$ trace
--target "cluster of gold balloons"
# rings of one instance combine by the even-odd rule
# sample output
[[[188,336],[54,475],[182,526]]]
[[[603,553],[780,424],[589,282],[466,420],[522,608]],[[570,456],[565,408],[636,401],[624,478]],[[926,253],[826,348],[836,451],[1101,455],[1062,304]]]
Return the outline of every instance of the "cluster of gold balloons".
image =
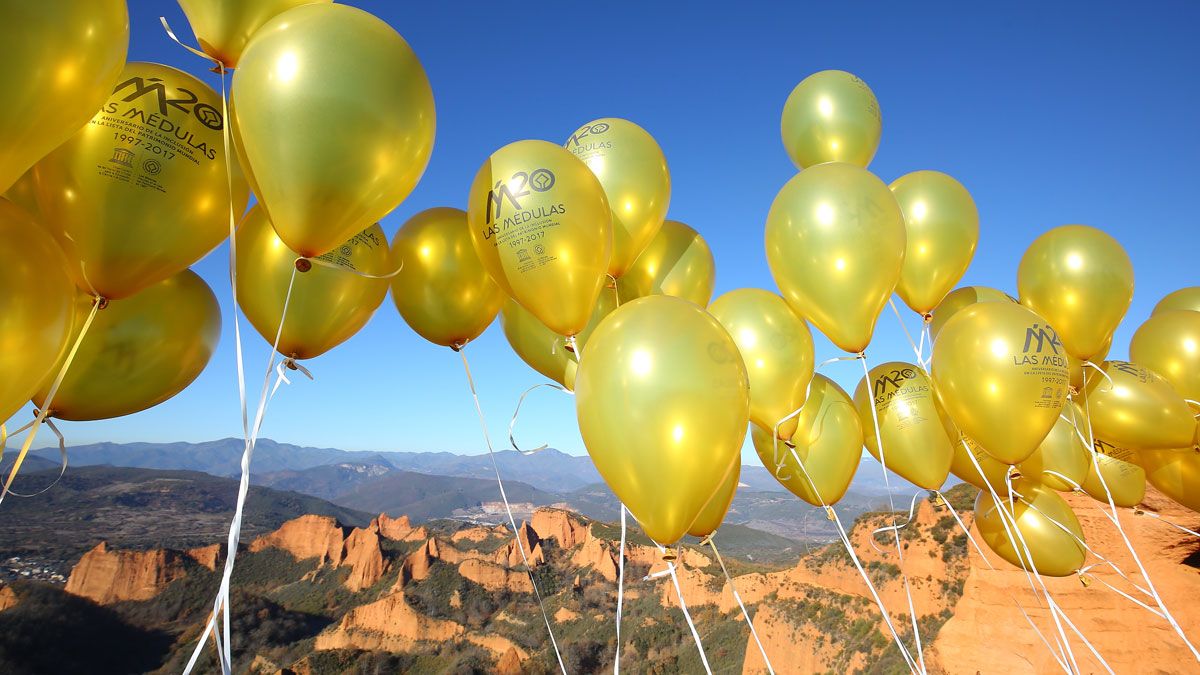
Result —
[[[405,41],[384,22],[356,8],[310,0],[185,0],[181,3],[203,50],[224,70],[236,67],[229,104],[198,78],[165,65],[127,61],[129,16],[123,0],[71,0],[54,4],[18,3],[7,9],[0,37],[21,65],[2,76],[10,104],[0,121],[0,244],[12,259],[0,272],[0,294],[5,298],[0,419],[6,419],[28,400],[58,419],[93,420],[126,415],[160,403],[188,386],[208,364],[220,333],[220,308],[209,286],[188,268],[236,231],[235,293],[251,324],[289,359],[312,358],[343,342],[363,326],[385,297],[398,260],[377,223],[410,193],[429,162],[435,126],[432,93],[423,68]],[[456,221],[439,213],[415,245],[427,255],[444,256],[435,246],[450,246],[474,275],[458,299],[474,320],[464,333],[451,326],[437,338],[461,342],[477,336],[500,308],[501,294],[473,258],[462,211]],[[419,304],[409,276],[395,279],[407,307]],[[259,203],[244,216],[252,187]],[[475,302],[489,306],[480,318]]]

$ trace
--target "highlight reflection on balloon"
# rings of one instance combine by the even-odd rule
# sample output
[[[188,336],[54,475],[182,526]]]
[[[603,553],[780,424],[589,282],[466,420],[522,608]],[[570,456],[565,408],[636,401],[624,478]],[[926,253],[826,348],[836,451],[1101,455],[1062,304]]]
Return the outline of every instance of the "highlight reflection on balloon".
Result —
[[[781,120],[781,134],[785,149],[797,168],[803,169],[826,162],[844,162],[865,168],[874,156],[881,138],[881,118],[878,100],[865,82],[853,74],[838,70],[827,70],[810,75],[796,86],[786,101]]]

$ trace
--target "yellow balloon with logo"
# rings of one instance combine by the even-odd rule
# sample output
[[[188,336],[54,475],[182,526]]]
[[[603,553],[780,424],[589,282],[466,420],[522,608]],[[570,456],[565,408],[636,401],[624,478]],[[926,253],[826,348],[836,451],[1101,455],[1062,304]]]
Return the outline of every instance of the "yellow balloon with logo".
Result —
[[[919,487],[931,490],[940,488],[948,475],[954,452],[939,417],[930,380],[920,367],[906,362],[887,362],[869,370],[869,377],[860,381],[853,396],[868,451],[887,468]]]
[[[844,162],[863,167],[868,165],[877,151],[881,135],[881,115],[877,99],[865,82],[853,74],[838,70],[827,70],[812,74],[799,83],[787,98],[781,118],[781,133],[784,146],[793,163],[800,169],[828,162]]]
[[[963,309],[979,302],[1010,302],[1014,304],[1018,303],[1017,299],[1000,290],[982,286],[970,286],[958,288],[946,295],[931,313],[929,321],[930,334],[933,339],[937,338],[942,328],[950,318]]]
[[[919,314],[928,315],[963,277],[972,259],[979,239],[979,216],[974,200],[964,186],[952,177],[941,172],[924,170],[904,175],[889,185],[903,211],[907,240],[904,261],[896,292],[909,307]]]
[[[1053,328],[1038,314],[1019,304],[1004,302],[982,302],[964,308],[948,321],[934,343],[932,359],[932,379],[941,405],[961,432],[977,442],[999,461],[1008,464],[1017,464],[1032,455],[1056,423],[1066,402],[1069,372],[1064,350]]]
[[[439,207],[423,211],[410,218],[398,231],[391,244],[393,256],[400,266],[399,271],[391,280],[392,299],[407,324],[423,337],[433,343],[458,349],[481,334],[495,318],[505,300],[503,292],[482,267],[471,242],[465,212],[455,208]]]
[[[749,418],[749,395],[746,371],[734,341],[715,319],[694,304],[671,296],[650,296],[618,307],[595,329],[583,354],[575,384],[577,415],[584,443],[601,476],[651,538],[666,546],[674,543],[685,534],[737,465]]]
[[[778,193],[769,211],[765,233],[767,257],[771,272],[783,295],[796,312],[820,330],[838,347],[851,353],[862,353],[870,342],[878,316],[894,290],[903,264],[906,238],[901,209],[886,184],[864,169],[847,163],[831,163],[810,167],[791,179]]]
[[[238,152],[251,177],[255,194],[286,246],[307,258],[330,252],[383,218],[407,197],[422,176],[431,154],[435,129],[434,99],[425,71],[408,43],[385,22],[363,10],[336,3],[305,4],[280,14],[261,26],[242,53],[232,83],[231,114]]]
[[[524,362],[536,371],[573,391],[579,360],[592,333],[603,319],[617,307],[612,292],[603,292],[599,297],[591,318],[584,330],[575,336],[576,342],[574,354],[565,349],[563,336],[554,333],[529,312],[511,299],[505,300],[501,313],[501,323],[505,336],[513,350]]]
[[[28,213],[4,199],[0,199],[0,286],[2,309],[0,313],[0,403],[0,422],[7,420],[25,404],[43,382],[57,374],[52,368],[66,348],[72,325],[74,288],[66,271],[66,261],[54,240],[39,227]]]
[[[1003,501],[998,505],[988,490],[981,491],[977,497],[975,506],[976,526],[988,547],[1007,562],[1044,576],[1064,577],[1073,575],[1083,566],[1086,554],[1083,532],[1077,517],[1065,500],[1051,489],[1032,481],[1023,479],[1014,482],[1013,489],[1020,497],[1015,499],[1010,512],[1006,493],[999,493]],[[1004,511],[1012,517],[1006,528]],[[1015,521],[1016,533],[1009,533]]]
[[[112,301],[97,313],[51,403],[51,417],[77,421],[109,419],[145,410],[171,398],[191,384],[206,367],[216,349],[221,327],[220,307],[210,287],[194,272],[187,270],[128,297]],[[75,304],[75,336],[79,333],[95,299],[79,291]],[[52,382],[47,380],[33,397],[34,404],[43,408]]]
[[[701,235],[685,224],[672,220],[666,220],[650,244],[644,249],[630,268],[618,279],[616,287],[622,302],[655,294],[664,294],[686,299],[701,307],[709,305],[715,283],[715,261],[710,248]]]
[[[298,254],[288,248],[277,235],[263,209],[257,205],[246,216],[237,231],[237,298],[241,308],[251,323],[269,344],[274,344],[279,334],[277,351],[285,357],[300,360],[318,356],[349,339],[365,325],[386,296],[390,275],[397,266],[381,228],[375,224],[345,242],[334,250],[318,258],[318,263],[298,259]],[[283,313],[286,297],[287,303],[286,318]],[[289,283],[293,284],[288,298]]]
[[[1139,462],[1139,452],[1134,450],[1116,445],[1097,437],[1094,444],[1095,450],[1094,463],[1089,461],[1089,472],[1082,484],[1083,491],[1096,500],[1108,504],[1110,494],[1114,504],[1119,507],[1130,508],[1137,506],[1145,496],[1146,474]]]
[[[85,126],[109,96],[125,63],[129,41],[128,11],[124,0],[61,0],[57,2],[6,2],[0,30],[0,40],[8,66],[0,77],[0,91],[4,91],[4,105],[0,110],[0,193],[4,193],[36,162]]]
[[[229,69],[235,68],[241,55],[250,39],[267,21],[288,10],[303,5],[333,0],[178,0],[203,51]]]
[[[1136,449],[1170,449],[1190,446],[1196,432],[1196,422],[1193,412],[1187,403],[1163,377],[1142,365],[1123,361],[1104,361],[1099,372],[1090,368],[1085,375],[1085,385],[1083,396],[1096,435],[1120,446]]]
[[[732,336],[739,349],[748,372],[751,394],[750,420],[753,424],[773,430],[778,422],[803,405],[807,387],[812,378],[814,357],[812,338],[807,326],[778,294],[759,289],[738,289],[719,296],[709,307],[709,311]],[[779,428],[780,438],[790,438],[797,426],[794,417]]]
[[[1066,225],[1051,230],[1038,237],[1023,255],[1018,268],[1018,289],[1021,302],[1040,314],[1056,328],[1067,352],[1081,360],[1091,360],[1103,352],[1132,301],[1134,282],[1133,267],[1128,255],[1116,240],[1099,229],[1082,225]]]
[[[1155,372],[1167,380],[1182,397],[1195,401],[1200,399],[1200,311],[1172,309],[1160,310],[1156,309],[1150,318],[1138,328],[1134,334],[1129,347],[1130,360]]]
[[[1200,312],[1200,285],[1179,289],[1170,293],[1157,303],[1152,312],[1152,316],[1162,312],[1173,310],[1184,310]]]
[[[1168,497],[1191,510],[1200,512],[1200,453],[1189,449],[1178,450],[1143,450],[1136,453],[1136,460],[1144,470],[1148,482]]]
[[[249,200],[247,185],[235,160],[225,157],[221,99],[210,87],[188,73],[161,64],[134,62],[127,65],[109,99],[87,125],[38,163],[34,172],[41,221],[55,237],[72,263],[69,268],[79,289],[110,299],[122,299],[186,269],[229,236],[231,211],[240,216]],[[232,206],[229,177],[233,179]]]
[[[1084,439],[1087,435],[1085,414],[1073,400],[1065,408],[1063,414],[1039,446],[1036,452],[1017,466],[1022,475],[1058,491],[1069,492],[1084,484],[1091,467],[1090,451]]]
[[[662,225],[667,213],[671,191],[670,173],[663,152],[653,137],[637,124],[620,118],[602,118],[590,122],[577,129],[563,146],[585,163],[603,185],[612,214],[613,249],[607,272],[615,278],[621,277],[653,239]]]
[[[713,495],[688,530],[689,535],[702,538],[710,535],[716,531],[721,525],[732,504],[740,478],[741,465],[739,460],[727,475],[721,486]]]
[[[561,147],[538,139],[512,143],[494,152],[477,172],[470,191],[468,218],[472,240],[485,269],[505,292],[557,335],[574,336],[586,328],[600,294],[605,287],[612,246],[612,224],[607,199],[599,181],[582,161]]]
[[[797,419],[797,427],[789,440],[794,449],[789,449],[782,440],[775,442],[772,431],[753,425],[751,431],[753,445],[764,466],[785,488],[804,501],[815,506],[835,504],[843,498],[859,466],[863,444],[863,431],[849,395],[828,377],[818,374],[813,377],[808,397]],[[797,461],[797,456],[803,464],[803,469]]]

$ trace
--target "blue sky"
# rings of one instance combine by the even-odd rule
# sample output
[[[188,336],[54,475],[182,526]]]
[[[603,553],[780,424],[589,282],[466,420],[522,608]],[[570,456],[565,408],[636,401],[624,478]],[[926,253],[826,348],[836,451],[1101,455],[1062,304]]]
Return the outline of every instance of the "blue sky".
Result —
[[[437,102],[437,135],[432,160],[416,191],[382,223],[389,238],[411,214],[437,205],[463,207],[473,174],[490,152],[511,141],[532,137],[561,142],[581,123],[606,115],[629,118],[653,133],[666,153],[674,181],[669,217],[691,224],[711,243],[717,262],[717,294],[743,286],[777,290],[766,265],[762,230],[774,194],[795,172],[780,143],[779,115],[792,87],[811,72],[838,67],[865,78],[880,100],[884,123],[882,145],[870,169],[888,182],[914,169],[937,169],[955,176],[972,192],[981,213],[980,247],[963,283],[997,286],[1015,294],[1016,266],[1024,249],[1042,231],[1061,224],[1084,223],[1102,228],[1123,242],[1138,274],[1134,303],[1114,342],[1113,356],[1126,356],[1129,336],[1163,294],[1197,282],[1197,179],[1200,42],[1194,40],[1200,6],[1185,2],[1157,3],[1154,12],[1137,12],[1132,4],[992,5],[986,8],[950,3],[692,3],[671,8],[657,3],[412,3],[351,1],[385,19],[409,41],[426,68]],[[452,351],[426,343],[404,324],[388,298],[361,334],[309,364],[317,380],[299,380],[276,396],[263,433],[283,442],[357,449],[479,452],[484,449],[460,363]],[[216,289],[226,316],[220,347],[208,369],[186,392],[149,411],[112,421],[61,424],[70,442],[203,440],[240,434],[226,249],[223,245],[194,268]],[[517,396],[542,379],[513,355],[496,323],[468,351],[493,436],[502,445]],[[163,12],[181,38],[191,33],[175,2],[131,0],[131,58],[178,66],[217,84],[202,61],[169,41],[157,21]],[[519,438],[583,454],[571,398],[547,391],[536,395],[522,416]],[[871,363],[913,356],[892,314],[887,310],[868,353]],[[243,322],[250,387],[255,395],[270,345]],[[856,363],[838,363],[823,371],[851,390],[861,375]],[[817,335],[818,359],[839,355],[835,347]]]

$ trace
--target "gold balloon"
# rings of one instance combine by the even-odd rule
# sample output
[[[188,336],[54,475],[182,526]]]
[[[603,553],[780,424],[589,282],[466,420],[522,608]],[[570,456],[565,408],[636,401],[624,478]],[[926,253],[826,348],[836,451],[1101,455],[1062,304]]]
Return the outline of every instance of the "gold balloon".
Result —
[[[989,485],[999,494],[1004,494],[1007,489],[1006,478],[1010,472],[1011,466],[1003,463],[992,457],[979,445],[969,438],[956,433],[958,440],[953,443],[953,455],[950,472],[959,478],[983,490],[987,490]]]
[[[721,525],[733,501],[739,481],[741,465],[739,460],[727,475],[724,482],[713,495],[688,530],[689,535],[703,538],[715,532]]]
[[[501,314],[501,324],[506,338],[515,353],[531,368],[573,391],[579,358],[565,349],[563,337],[553,332],[530,313],[510,298],[504,302]],[[590,321],[583,331],[576,335],[576,353],[582,354],[592,333],[602,320],[617,307],[613,292],[601,292]]]
[[[1122,361],[1106,361],[1101,364],[1102,374],[1091,368],[1085,375],[1084,401],[1096,435],[1122,446],[1137,449],[1170,449],[1190,446],[1197,429],[1194,414],[1186,402],[1163,377],[1141,365]]]
[[[1071,491],[1084,484],[1091,466],[1090,452],[1076,427],[1086,424],[1085,416],[1076,403],[1072,402],[1065,407],[1063,414],[1040,445],[1036,452],[1017,466],[1022,475],[1058,491]]]
[[[1133,267],[1128,255],[1116,240],[1098,229],[1082,225],[1065,225],[1046,232],[1033,242],[1021,259],[1018,271],[1018,287],[1021,303],[1036,311],[1055,327],[1067,352],[1081,360],[1090,360],[1102,353],[1111,341],[1113,333],[1131,303],[1134,285]]]
[[[111,299],[123,298],[179,273],[211,251],[229,235],[230,197],[227,170],[233,176],[233,212],[241,214],[248,200],[248,188],[236,161],[227,167],[223,139],[220,96],[198,79],[174,68],[153,63],[129,63],[108,100],[88,124],[37,164],[34,171],[41,221],[55,237],[72,263],[69,268],[79,289]]]
[[[405,40],[383,21],[362,10],[339,4],[322,3],[299,6],[271,19],[256,32],[241,57],[233,78],[231,109],[238,152],[251,177],[255,193],[285,245],[307,258],[325,254],[381,219],[406,198],[422,176],[431,154],[435,128],[434,98],[423,67]]]
[[[1174,309],[1160,310],[1156,309],[1150,318],[1136,330],[1130,344],[1130,358],[1133,362],[1150,369],[1167,380],[1181,396],[1187,399],[1200,400],[1200,312]]]
[[[997,289],[981,286],[970,286],[956,289],[945,296],[931,313],[930,326],[930,332],[931,338],[936,339],[945,323],[958,312],[964,308],[980,302],[1010,302],[1014,304],[1018,303],[1017,299]]]
[[[74,421],[109,419],[145,410],[173,397],[194,381],[205,368],[216,348],[221,328],[220,307],[210,287],[194,272],[186,270],[129,297],[111,302],[97,313],[72,362],[51,404],[51,416]],[[74,332],[76,336],[95,301],[92,297],[77,292]],[[42,408],[51,384],[47,380],[33,397],[34,404]]]
[[[286,247],[275,232],[262,208],[256,205],[246,216],[237,231],[237,298],[243,312],[267,342],[273,344],[279,327],[289,282],[295,271],[295,279],[277,351],[286,357],[303,360],[316,357],[348,339],[362,328],[382,302],[387,292],[390,279],[364,277],[354,271],[379,276],[390,274],[397,268],[382,229],[376,223],[319,259],[344,269],[314,264],[305,272],[296,271],[297,254]]]
[[[558,335],[574,336],[586,327],[605,282],[612,248],[612,227],[608,204],[601,184],[584,163],[563,148],[544,141],[526,140],[510,144],[494,152],[478,171],[470,190],[468,218],[472,240],[483,266],[504,291]]]
[[[689,301],[667,296],[650,296],[620,306],[596,328],[583,355],[575,383],[577,415],[584,443],[601,476],[653,540],[665,545],[673,544],[687,531],[739,461],[749,418],[749,396],[746,371],[734,341],[715,319]]]
[[[901,274],[895,291],[911,309],[920,314],[927,314],[938,305],[965,273],[973,257],[979,239],[979,218],[976,206],[969,192],[957,180],[941,172],[924,170],[910,173],[894,181],[890,187],[903,211],[907,244]]]
[[[794,88],[785,103],[781,123],[782,140],[789,157],[798,168],[803,169],[826,162],[844,162],[863,167],[868,165],[878,149],[881,133],[881,117],[878,101],[866,83],[853,74],[838,70],[826,70],[810,75]]]
[[[583,125],[563,145],[587,165],[603,186],[612,214],[613,249],[607,272],[615,278],[621,277],[653,239],[663,224],[669,205],[671,189],[670,173],[662,151],[653,137],[641,127],[627,120],[616,118],[602,118]]]
[[[929,378],[920,367],[904,362],[888,362],[872,368],[869,377],[860,381],[853,396],[868,451],[888,469],[916,485],[929,490],[939,489],[945,481],[951,466],[954,450],[940,420]],[[879,439],[876,435],[876,417],[878,421]],[[879,442],[882,438],[882,456]]]
[[[772,275],[791,306],[840,348],[853,354],[864,351],[871,339],[876,321],[896,285],[904,258],[906,240],[902,212],[888,186],[863,168],[843,163],[830,163],[807,168],[784,185],[771,206],[766,225],[766,251]]]
[[[707,307],[711,298],[715,282],[715,263],[712,252],[705,241],[695,230],[678,221],[666,220],[650,244],[643,250],[634,263],[618,280],[617,287],[621,300],[626,301],[655,294],[664,294],[686,299],[701,307]]]
[[[1148,482],[1173,500],[1194,511],[1200,512],[1200,452],[1185,450],[1145,450],[1137,452],[1136,459],[1144,471]]]
[[[43,382],[58,373],[51,368],[66,348],[72,325],[74,288],[66,272],[66,261],[53,239],[36,224],[28,213],[4,199],[0,199],[0,251],[5,256],[0,265],[0,374],[0,422],[7,420],[25,404]]]
[[[790,440],[804,465],[801,469],[791,451],[781,442],[774,444],[772,431],[755,425],[751,427],[752,442],[762,463],[783,486],[799,498],[815,506],[836,504],[844,496],[858,468],[863,444],[863,431],[849,396],[835,382],[818,373],[813,377],[808,397],[801,412],[797,417],[797,427]]]
[[[36,201],[36,186],[32,169],[23,174],[3,195],[4,198],[24,210],[36,220],[40,219],[40,211]]]
[[[234,68],[251,37],[268,21],[277,15],[298,6],[332,0],[178,0],[203,51],[213,58],[222,62],[227,69]]]
[[[813,342],[807,326],[778,294],[759,289],[738,289],[717,297],[708,310],[731,335],[737,345],[748,372],[751,392],[750,421],[772,431],[778,422],[803,404],[807,387],[812,378],[814,362]],[[794,418],[779,428],[780,438],[790,438],[797,426]]]
[[[934,344],[932,359],[932,378],[939,401],[961,432],[978,442],[992,456],[1005,464],[1017,464],[1032,455],[1056,423],[1067,399],[1068,365],[1062,345],[1053,328],[1033,311],[1021,305],[1004,302],[981,302],[962,309],[946,323]]]
[[[471,242],[465,212],[459,209],[440,207],[426,210],[410,218],[398,231],[391,245],[393,257],[403,266],[391,282],[392,298],[402,317],[418,334],[435,344],[457,348],[478,337],[494,319],[504,302],[504,294],[481,265]]]
[[[1179,289],[1165,296],[1155,307],[1152,312],[1152,316],[1164,311],[1175,310],[1187,310],[1200,312],[1200,286],[1195,286]]]
[[[58,2],[5,2],[0,37],[7,65],[0,80],[0,91],[4,92],[4,104],[0,112],[0,194],[4,192],[37,161],[69,138],[88,122],[109,96],[125,62],[129,40],[129,24],[126,3],[122,0],[65,0]]]
[[[1022,479],[1014,482],[1013,491],[1021,496],[1013,498],[1011,509],[1005,492],[998,492],[1002,500],[999,507],[989,491],[983,489],[977,497],[975,506],[976,526],[989,548],[1011,564],[1045,576],[1062,577],[1073,575],[1081,568],[1085,560],[1084,535],[1078,519],[1065,500],[1051,489],[1032,481]],[[1011,516],[1007,523],[1007,531],[1000,509]],[[1019,537],[1009,534],[1014,520]]]
[[[1110,493],[1115,506],[1129,508],[1139,505],[1145,494],[1146,472],[1138,463],[1139,452],[1115,445],[1099,438],[1095,438],[1095,461],[1099,468],[1099,474],[1089,457],[1089,472],[1082,484],[1083,489],[1089,496],[1107,505]]]

